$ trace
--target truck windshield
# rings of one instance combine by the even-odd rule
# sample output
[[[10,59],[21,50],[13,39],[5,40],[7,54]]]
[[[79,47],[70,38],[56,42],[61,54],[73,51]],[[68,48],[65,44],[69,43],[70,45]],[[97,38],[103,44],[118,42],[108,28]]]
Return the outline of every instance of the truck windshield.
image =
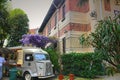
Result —
[[[49,55],[47,54],[35,54],[34,57],[34,59],[38,61],[41,60],[49,60]]]

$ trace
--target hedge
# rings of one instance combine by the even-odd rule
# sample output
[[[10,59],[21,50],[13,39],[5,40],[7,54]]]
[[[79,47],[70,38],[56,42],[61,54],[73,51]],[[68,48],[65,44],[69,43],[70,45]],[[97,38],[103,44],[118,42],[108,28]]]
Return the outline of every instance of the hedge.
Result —
[[[98,58],[100,57],[96,58],[95,55],[95,53],[83,53],[85,54],[81,53],[72,53],[68,54],[62,55],[61,59],[62,57],[63,72],[63,74],[67,75],[71,73],[72,73],[76,76],[88,78],[94,78],[98,76],[103,75],[105,74],[105,70],[103,65],[102,63],[102,59]]]

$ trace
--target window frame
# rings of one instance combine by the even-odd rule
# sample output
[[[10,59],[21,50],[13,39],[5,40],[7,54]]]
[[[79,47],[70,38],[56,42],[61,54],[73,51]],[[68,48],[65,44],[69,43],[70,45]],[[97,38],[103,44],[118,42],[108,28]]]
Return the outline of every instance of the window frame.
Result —
[[[51,20],[48,25],[48,34],[51,34]]]
[[[54,18],[55,24],[54,25],[54,29],[56,29],[58,20],[57,12],[56,11]]]
[[[62,8],[62,21],[66,20],[65,19],[65,13],[66,15],[65,8],[66,8],[65,3]]]
[[[26,61],[34,61],[33,60],[33,55],[30,53],[26,53],[25,56],[24,60]],[[28,60],[27,59],[27,57],[30,57],[30,59]]]

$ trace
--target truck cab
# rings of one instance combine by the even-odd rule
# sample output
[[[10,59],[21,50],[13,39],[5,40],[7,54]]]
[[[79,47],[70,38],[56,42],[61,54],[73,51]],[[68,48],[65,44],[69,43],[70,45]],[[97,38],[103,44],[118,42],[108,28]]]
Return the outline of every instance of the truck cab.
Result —
[[[17,50],[17,57],[16,64],[21,66],[17,67],[18,69],[22,71],[21,77],[22,76],[24,80],[33,80],[33,78],[47,78],[52,77],[54,76],[53,71],[53,66],[50,60],[49,54],[45,51],[40,48],[32,47],[22,47],[18,49]]]

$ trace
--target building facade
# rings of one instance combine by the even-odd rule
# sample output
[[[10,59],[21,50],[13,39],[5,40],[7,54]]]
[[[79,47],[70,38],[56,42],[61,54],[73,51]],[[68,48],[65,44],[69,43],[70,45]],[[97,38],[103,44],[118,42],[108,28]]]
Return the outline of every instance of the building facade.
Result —
[[[120,0],[53,0],[53,1],[49,9],[47,14],[44,19],[42,25],[40,27],[39,32],[46,36],[53,36],[57,38],[58,38],[59,42],[59,49],[61,53],[78,52],[92,52],[94,51],[92,47],[82,47],[82,45],[80,45],[80,43],[79,39],[80,35],[85,34],[87,37],[87,35],[95,30],[95,25],[97,22],[98,21],[107,17],[107,16],[111,16],[114,17],[119,14],[120,14]]]
[[[38,32],[39,28],[35,28],[33,29],[29,29],[29,32],[27,33],[32,34],[38,34]]]

